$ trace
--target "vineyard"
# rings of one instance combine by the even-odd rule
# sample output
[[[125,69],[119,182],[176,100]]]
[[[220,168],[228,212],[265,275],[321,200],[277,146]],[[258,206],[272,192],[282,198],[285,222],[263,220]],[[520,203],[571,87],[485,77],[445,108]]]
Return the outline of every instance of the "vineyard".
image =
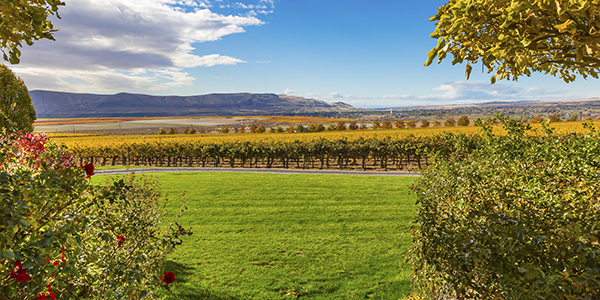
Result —
[[[106,136],[54,138],[62,145],[82,164],[86,162],[101,166],[135,165],[152,166],[259,168],[331,169],[352,170],[412,171],[428,165],[433,154],[448,156],[458,152],[476,148],[479,143],[478,127],[442,127],[440,128],[421,128],[397,130],[340,131],[299,134],[266,134],[178,135],[138,137]],[[582,131],[581,123],[559,123],[558,131]],[[499,126],[495,131],[502,132]]]

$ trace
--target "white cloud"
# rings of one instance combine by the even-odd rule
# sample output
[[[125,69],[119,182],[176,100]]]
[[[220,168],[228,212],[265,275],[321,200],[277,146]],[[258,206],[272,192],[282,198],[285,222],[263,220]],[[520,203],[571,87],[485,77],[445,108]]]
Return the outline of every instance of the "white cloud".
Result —
[[[55,28],[61,28],[55,35],[56,41],[38,41],[33,47],[24,47],[20,66],[15,68],[16,73],[25,80],[30,89],[47,88],[51,89],[72,87],[60,78],[73,77],[85,80],[86,84],[76,86],[79,90],[87,86],[90,92],[113,91],[147,86],[154,90],[174,86],[191,85],[193,80],[183,69],[197,67],[209,67],[217,65],[232,65],[243,63],[241,59],[219,54],[197,55],[194,44],[215,41],[227,35],[245,32],[244,27],[262,25],[262,21],[254,16],[224,15],[213,12],[209,9],[213,4],[207,0],[70,0],[66,6],[60,8],[61,19],[53,21]],[[107,80],[111,76],[120,80]],[[59,85],[48,85],[49,81]]]
[[[333,102],[342,101],[357,107],[378,107],[411,106],[425,105],[477,103],[495,101],[543,100],[562,99],[568,96],[566,91],[554,90],[548,90],[536,87],[525,89],[516,87],[513,83],[497,83],[493,85],[489,83],[480,81],[457,81],[442,84],[432,89],[434,93],[427,95],[412,95],[408,94],[398,95],[370,96],[344,95],[334,92],[325,95],[311,94],[306,94],[307,97]]]
[[[284,93],[282,94],[289,94],[296,93],[296,90],[290,89],[285,89]]]

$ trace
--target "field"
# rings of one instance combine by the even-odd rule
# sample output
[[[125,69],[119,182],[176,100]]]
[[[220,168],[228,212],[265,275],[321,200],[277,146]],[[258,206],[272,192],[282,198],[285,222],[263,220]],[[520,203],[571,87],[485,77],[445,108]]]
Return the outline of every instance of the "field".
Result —
[[[218,132],[221,126],[238,127],[245,127],[249,128],[252,124],[258,125],[262,124],[267,127],[274,126],[287,126],[291,124],[302,124],[317,123],[326,124],[341,121],[349,122],[349,119],[338,119],[311,117],[279,116],[213,116],[209,117],[144,117],[112,118],[77,118],[55,119],[38,119],[34,124],[35,132],[58,133],[69,133],[73,134],[82,133],[95,134],[104,133],[114,135],[157,135],[160,128],[166,129],[173,128],[180,134],[183,130],[190,127],[200,131],[201,129],[207,132]]]
[[[250,133],[208,134],[202,134],[186,135],[182,134],[168,135],[107,135],[103,136],[93,135],[83,135],[79,134],[71,135],[58,135],[53,140],[68,146],[73,146],[77,144],[100,144],[104,145],[130,143],[153,142],[164,142],[201,141],[222,143],[269,140],[285,141],[287,142],[297,140],[305,141],[321,139],[332,140],[338,139],[344,137],[350,140],[356,140],[360,138],[381,137],[400,137],[412,135],[415,136],[432,136],[444,133],[444,132],[455,133],[475,134],[480,132],[480,128],[475,126],[463,127],[439,127],[392,129],[341,131],[329,131],[309,133],[270,133],[254,134]],[[550,127],[555,129],[558,133],[573,132],[583,132],[584,128],[581,122],[561,122],[559,123],[553,123]],[[540,124],[533,124],[533,128],[540,128]]]
[[[192,226],[193,232],[167,261],[166,270],[176,273],[172,291],[163,294],[162,299],[270,299],[283,298],[338,299],[368,298],[377,299],[401,299],[412,291],[408,277],[409,267],[405,262],[404,254],[411,241],[410,229],[415,209],[415,198],[409,194],[409,187],[415,178],[393,177],[211,173],[156,173],[164,193],[169,196],[168,208],[172,216],[179,209],[182,190],[186,192],[187,210],[179,223],[184,226]],[[107,176],[93,176],[97,183]]]

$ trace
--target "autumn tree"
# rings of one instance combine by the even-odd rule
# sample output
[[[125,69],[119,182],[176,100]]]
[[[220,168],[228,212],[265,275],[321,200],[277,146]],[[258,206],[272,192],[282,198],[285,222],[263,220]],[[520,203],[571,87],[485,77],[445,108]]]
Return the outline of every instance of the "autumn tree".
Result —
[[[256,128],[255,132],[258,133],[265,133],[266,131],[266,129],[264,125],[260,125]]]
[[[573,112],[570,117],[569,120],[569,121],[573,122],[578,120],[578,114],[577,112]]]
[[[307,131],[310,132],[316,132],[317,126],[314,124],[309,124],[307,128]]]
[[[380,124],[378,121],[374,121],[373,124],[373,129],[379,129],[381,125]]]
[[[341,121],[339,121],[336,126],[336,130],[341,131],[346,130],[346,126],[345,122]]]
[[[36,118],[36,113],[30,96],[26,86],[22,80],[14,75],[12,71],[4,65],[0,63],[0,128],[9,132],[14,132],[18,131],[29,132],[33,132],[33,124]]]
[[[543,121],[544,120],[543,117],[538,115],[538,116],[535,117],[529,122],[534,123],[539,123]]]
[[[351,122],[348,127],[349,130],[355,130],[359,129],[359,127],[356,122]]]
[[[316,132],[320,132],[325,131],[325,128],[323,124],[318,124],[316,128]]]
[[[256,133],[257,127],[255,124],[252,124],[250,128],[250,132],[252,133]]]
[[[391,129],[392,127],[392,126],[391,122],[387,121],[385,121],[381,124],[381,128],[386,129]]]
[[[306,132],[305,131],[305,129],[303,125],[299,124],[295,127],[295,130],[293,131],[300,133]]]
[[[229,129],[228,126],[223,126],[220,128],[220,132],[224,134],[225,134],[229,133]]]
[[[429,20],[435,22],[436,28],[430,37],[438,39],[438,43],[429,53],[425,65],[429,66],[437,58],[438,64],[450,53],[453,57],[452,64],[462,63],[466,61],[466,76],[468,80],[472,68],[471,63],[481,62],[489,73],[496,72],[490,77],[491,84],[503,79],[514,80],[523,75],[530,76],[533,71],[558,76],[566,82],[573,82],[578,74],[584,78],[591,77],[598,78],[598,68],[600,68],[600,5],[599,1],[570,0],[540,1],[518,0],[452,0],[438,9],[438,13]]]
[[[470,122],[467,116],[461,116],[458,120],[456,124],[458,125],[456,126],[469,126],[470,124]]]
[[[550,114],[549,121],[552,123],[559,122],[561,121],[561,117],[560,114],[556,113],[551,115]]]
[[[403,120],[399,120],[395,122],[396,129],[397,128],[405,128],[405,122]]]
[[[29,47],[37,40],[45,39],[54,40],[53,34],[58,30],[53,29],[53,24],[48,20],[48,16],[55,15],[60,18],[58,14],[58,7],[65,4],[59,0],[4,0],[0,5],[0,50],[2,51],[4,60],[8,61],[12,64],[19,64],[21,53],[19,49],[24,41]]]
[[[444,126],[448,127],[450,126],[454,126],[456,125],[456,121],[451,117],[449,118],[445,121]]]
[[[416,122],[413,120],[408,120],[410,121],[406,121],[406,123],[405,123],[407,128],[415,128],[416,126]]]

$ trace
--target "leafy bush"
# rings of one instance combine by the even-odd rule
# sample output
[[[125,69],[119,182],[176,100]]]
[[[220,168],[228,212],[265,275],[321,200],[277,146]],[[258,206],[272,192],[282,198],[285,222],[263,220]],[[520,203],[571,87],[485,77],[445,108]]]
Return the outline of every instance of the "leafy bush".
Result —
[[[36,119],[36,114],[29,92],[22,79],[18,78],[10,69],[3,64],[0,64],[0,128],[12,133],[18,131],[33,132],[33,124]]]
[[[556,135],[543,122],[542,133],[529,134],[531,126],[522,122],[500,117],[478,124],[484,127],[484,138],[479,147],[468,147],[446,157],[438,157],[436,163],[425,171],[415,187],[419,205],[417,221],[419,229],[414,231],[415,236],[409,259],[414,265],[412,276],[419,293],[430,298],[445,296],[473,299],[599,299],[600,293],[600,201],[600,137],[596,132],[586,135],[574,134]],[[492,135],[492,126],[499,119],[508,132],[508,136]]]
[[[470,121],[467,116],[461,116],[458,120],[456,124],[458,126],[468,126],[470,125]]]
[[[191,233],[178,226],[173,230],[169,224],[166,234],[159,234],[165,214],[164,202],[159,199],[158,186],[156,182],[128,177],[116,182],[96,187],[90,185],[86,177],[93,175],[93,165],[87,164],[82,168],[75,165],[72,158],[53,143],[49,143],[47,136],[30,134],[22,135],[14,134],[0,139],[0,220],[0,274],[8,274],[0,277],[0,299],[79,299],[83,298],[136,299],[152,294],[154,289],[159,285],[167,283],[171,276],[160,278],[166,255],[181,241],[180,237]]]

